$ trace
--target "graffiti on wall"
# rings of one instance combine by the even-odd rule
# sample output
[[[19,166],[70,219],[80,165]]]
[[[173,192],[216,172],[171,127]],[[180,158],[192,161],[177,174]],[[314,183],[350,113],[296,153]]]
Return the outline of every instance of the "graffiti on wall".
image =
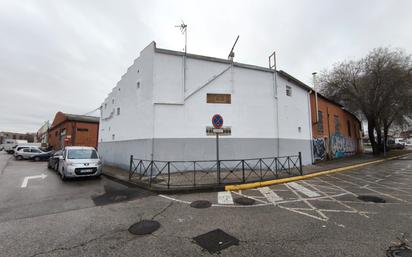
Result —
[[[357,150],[357,143],[355,139],[348,138],[343,136],[339,133],[337,133],[331,136],[331,149],[332,153],[331,154],[332,158],[339,158],[341,157],[355,155]]]
[[[314,159],[317,160],[325,160],[326,158],[326,142],[324,138],[314,138],[313,141],[313,145]]]

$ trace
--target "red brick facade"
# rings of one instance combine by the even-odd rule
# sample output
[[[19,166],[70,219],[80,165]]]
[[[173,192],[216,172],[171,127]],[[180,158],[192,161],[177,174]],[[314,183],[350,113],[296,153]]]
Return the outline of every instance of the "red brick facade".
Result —
[[[97,148],[98,140],[99,120],[95,117],[85,116],[66,114],[59,111],[56,115],[49,131],[49,136],[48,141],[49,145],[55,150],[61,149],[65,146],[89,146]]]

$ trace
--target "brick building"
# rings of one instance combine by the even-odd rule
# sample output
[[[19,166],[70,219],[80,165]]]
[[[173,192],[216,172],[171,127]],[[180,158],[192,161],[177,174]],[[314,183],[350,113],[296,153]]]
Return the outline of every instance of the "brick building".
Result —
[[[316,98],[314,91],[310,95],[312,125],[313,145],[314,160],[316,161],[328,159],[333,159],[356,154],[362,152],[362,128],[360,120],[353,114],[343,108],[343,106],[333,101],[318,93]]]
[[[49,130],[48,139],[49,146],[50,146],[55,150],[61,149],[65,146],[89,146],[97,148],[98,137],[99,123],[99,118],[91,116],[77,115],[58,112],[55,116],[54,120]]]

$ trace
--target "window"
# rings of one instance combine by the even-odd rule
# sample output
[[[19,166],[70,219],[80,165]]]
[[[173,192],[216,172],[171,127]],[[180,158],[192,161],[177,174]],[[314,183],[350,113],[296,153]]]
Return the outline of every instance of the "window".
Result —
[[[351,129],[350,122],[351,121],[347,120],[348,134],[349,137],[351,137]]]
[[[98,157],[97,152],[93,149],[74,149],[68,151],[68,155],[67,158],[70,159],[98,159]]]
[[[117,115],[120,115],[120,107],[118,107],[117,110]]]
[[[231,94],[209,94],[208,92],[207,97],[207,103],[225,104],[231,104]]]
[[[114,104],[114,99],[112,99],[112,104]]]
[[[340,131],[340,126],[339,117],[336,115],[334,115],[334,121],[335,129],[335,133],[339,133]]]
[[[105,103],[105,110],[107,107],[107,103]]]
[[[138,68],[137,73],[139,73],[140,72]]]
[[[291,86],[286,86],[286,95],[288,96],[292,96],[292,90]]]
[[[324,129],[323,128],[323,115],[322,111],[318,111],[317,129],[318,133],[323,133]]]
[[[82,132],[86,132],[89,130],[86,128],[77,128],[77,131]]]
[[[115,134],[112,134],[112,140],[115,140]]]
[[[58,136],[58,131],[56,131],[55,134],[55,136]]]
[[[137,82],[137,88],[140,88],[140,82]]]

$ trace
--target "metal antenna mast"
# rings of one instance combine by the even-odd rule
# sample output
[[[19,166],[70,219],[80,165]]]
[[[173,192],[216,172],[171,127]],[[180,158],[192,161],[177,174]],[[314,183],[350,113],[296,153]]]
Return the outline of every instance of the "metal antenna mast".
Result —
[[[233,46],[232,47],[230,52],[228,56],[228,59],[232,61],[233,61],[235,55],[233,50],[234,50],[235,47],[239,38],[239,35],[238,35]]]
[[[174,26],[178,28],[179,28],[181,32],[181,33],[185,35],[185,44],[184,51],[186,55],[187,51],[187,25],[182,21],[183,22],[179,25]]]

